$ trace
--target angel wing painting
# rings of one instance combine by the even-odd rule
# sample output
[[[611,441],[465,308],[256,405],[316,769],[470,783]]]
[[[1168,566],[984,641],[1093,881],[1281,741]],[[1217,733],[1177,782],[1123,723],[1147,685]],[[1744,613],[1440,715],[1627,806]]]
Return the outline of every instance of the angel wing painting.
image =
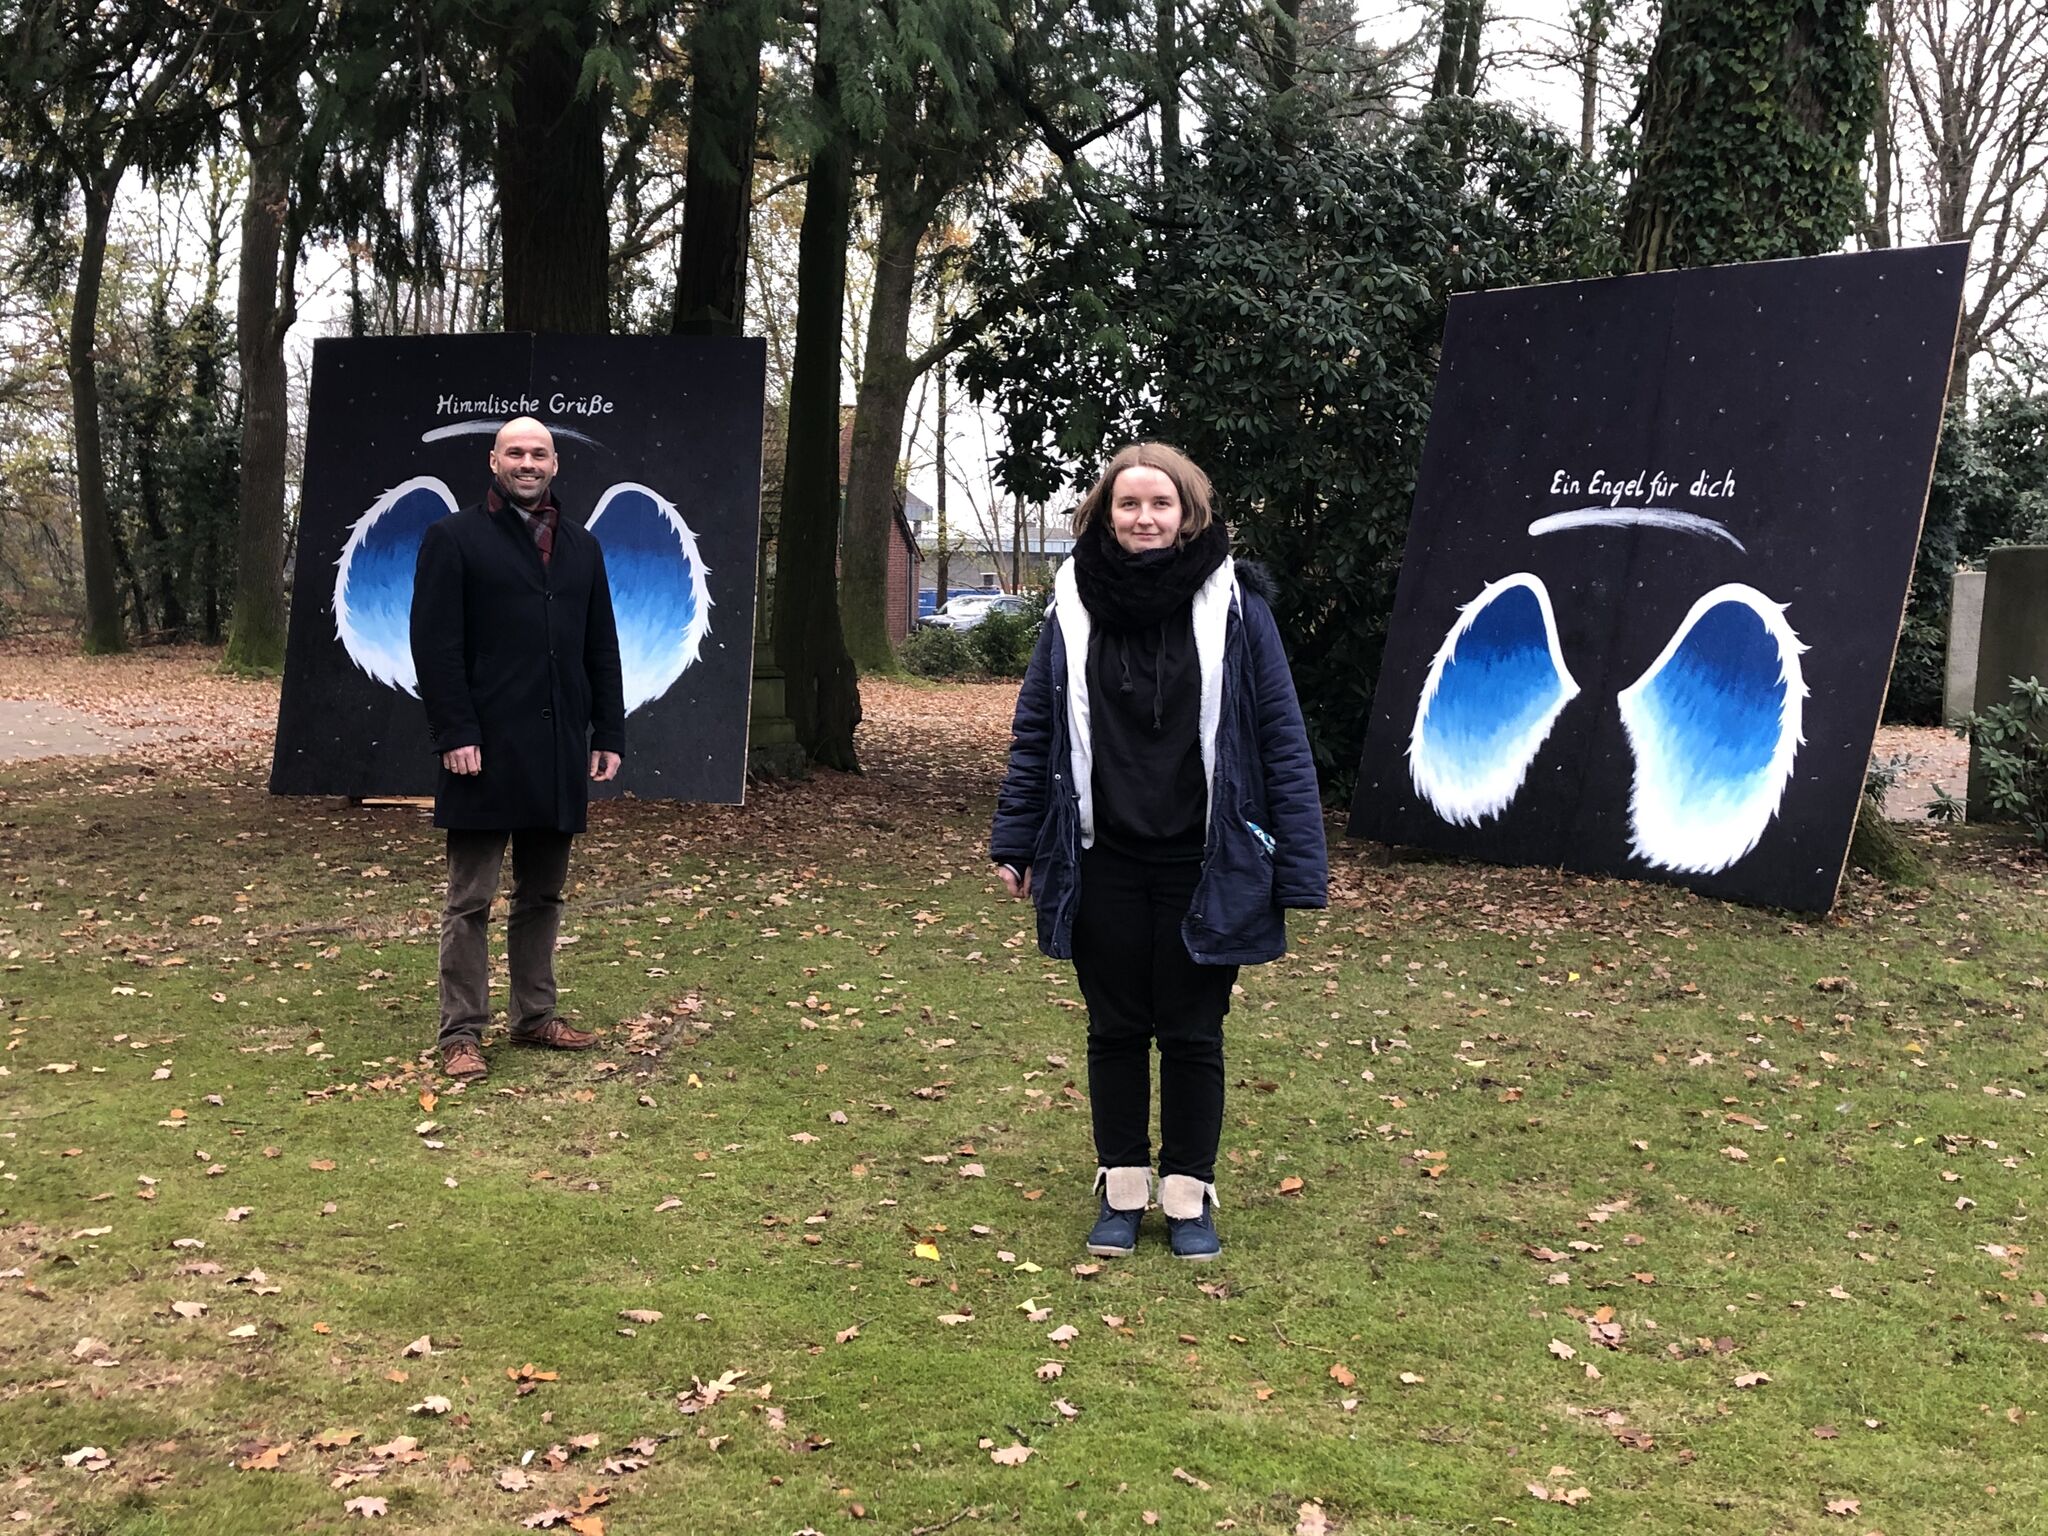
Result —
[[[626,707],[629,714],[666,694],[701,654],[713,603],[697,538],[673,502],[645,484],[624,482],[608,487],[586,525],[604,550],[619,637]],[[336,632],[352,662],[375,681],[417,697],[417,679],[410,650],[409,619],[420,542],[431,523],[458,510],[452,493],[442,480],[424,475],[406,481],[381,495],[352,527],[339,561],[333,600]]]

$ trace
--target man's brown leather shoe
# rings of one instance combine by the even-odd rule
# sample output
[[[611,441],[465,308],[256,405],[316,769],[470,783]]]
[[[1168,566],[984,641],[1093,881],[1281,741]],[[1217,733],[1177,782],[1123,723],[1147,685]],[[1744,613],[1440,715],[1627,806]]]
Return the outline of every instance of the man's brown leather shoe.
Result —
[[[534,1031],[515,1033],[508,1037],[513,1044],[576,1051],[591,1049],[599,1043],[596,1033],[577,1029],[558,1017],[549,1020]]]
[[[459,1041],[441,1049],[441,1070],[449,1077],[466,1080],[481,1078],[487,1074],[487,1065],[477,1043],[469,1041]]]

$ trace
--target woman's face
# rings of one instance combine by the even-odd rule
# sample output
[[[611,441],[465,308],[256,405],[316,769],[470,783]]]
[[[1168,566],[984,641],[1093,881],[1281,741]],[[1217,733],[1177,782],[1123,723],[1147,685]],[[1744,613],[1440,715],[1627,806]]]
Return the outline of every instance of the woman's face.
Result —
[[[1184,514],[1174,481],[1163,471],[1147,466],[1137,466],[1121,470],[1113,484],[1110,502],[1111,529],[1118,544],[1129,553],[1170,547],[1176,542]]]

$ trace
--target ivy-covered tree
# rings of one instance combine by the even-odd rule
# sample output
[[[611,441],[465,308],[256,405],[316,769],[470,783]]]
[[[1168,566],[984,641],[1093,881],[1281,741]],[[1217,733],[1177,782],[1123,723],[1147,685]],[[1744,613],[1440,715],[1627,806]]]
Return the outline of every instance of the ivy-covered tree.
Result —
[[[1641,272],[1837,251],[1863,218],[1861,166],[1880,104],[1880,47],[1868,24],[1870,0],[1666,0],[1638,107],[1640,126],[1633,177],[1623,209],[1623,248],[1628,266]]]

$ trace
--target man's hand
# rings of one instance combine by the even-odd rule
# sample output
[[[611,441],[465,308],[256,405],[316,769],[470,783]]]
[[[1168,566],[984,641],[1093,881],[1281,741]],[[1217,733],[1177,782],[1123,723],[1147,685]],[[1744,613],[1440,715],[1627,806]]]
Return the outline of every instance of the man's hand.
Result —
[[[444,769],[459,775],[477,775],[481,773],[481,751],[479,746],[472,745],[458,748],[440,755]]]
[[[1007,893],[1013,898],[1022,899],[1029,897],[1031,888],[1031,872],[1028,868],[1020,875],[1015,868],[1007,864],[997,865],[997,871]]]
[[[621,754],[601,751],[591,751],[589,762],[589,776],[593,782],[605,782],[614,778],[618,773],[621,763]]]

